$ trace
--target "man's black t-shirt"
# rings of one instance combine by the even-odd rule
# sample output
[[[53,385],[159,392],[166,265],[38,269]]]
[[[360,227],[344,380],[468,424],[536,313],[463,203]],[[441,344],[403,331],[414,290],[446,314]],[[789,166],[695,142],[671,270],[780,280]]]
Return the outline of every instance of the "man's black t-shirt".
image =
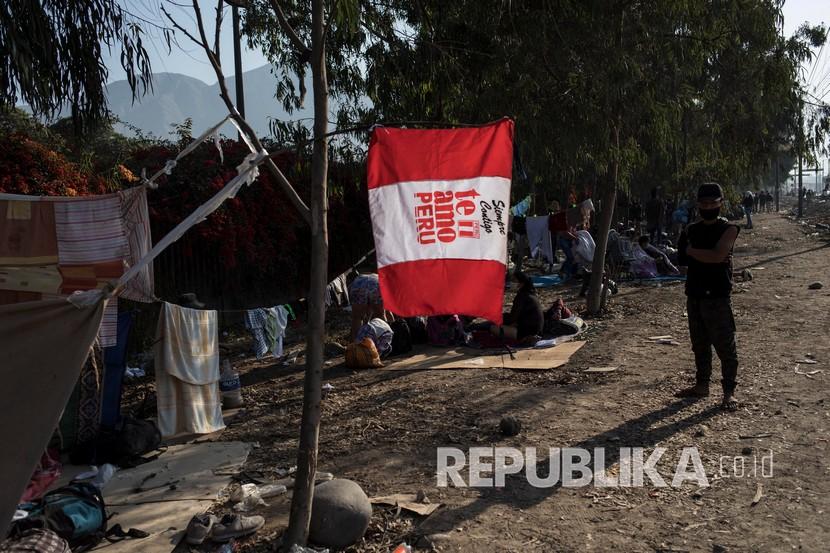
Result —
[[[730,224],[725,218],[720,218],[713,224],[706,225],[701,221],[690,224],[681,235],[678,244],[678,261],[681,266],[687,266],[686,295],[693,298],[720,298],[727,297],[731,294],[732,282],[732,256],[731,249],[727,261],[720,263],[703,263],[686,255],[687,246],[699,249],[714,249],[725,231],[732,226],[740,230],[738,226]]]

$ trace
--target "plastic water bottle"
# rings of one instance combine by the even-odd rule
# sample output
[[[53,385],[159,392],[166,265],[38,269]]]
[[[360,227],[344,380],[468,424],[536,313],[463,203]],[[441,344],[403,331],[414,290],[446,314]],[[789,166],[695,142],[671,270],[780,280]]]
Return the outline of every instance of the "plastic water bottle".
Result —
[[[229,409],[242,407],[243,401],[241,390],[241,385],[238,372],[232,367],[229,360],[225,359],[223,363],[223,369],[220,378],[220,389],[222,393],[223,409]]]

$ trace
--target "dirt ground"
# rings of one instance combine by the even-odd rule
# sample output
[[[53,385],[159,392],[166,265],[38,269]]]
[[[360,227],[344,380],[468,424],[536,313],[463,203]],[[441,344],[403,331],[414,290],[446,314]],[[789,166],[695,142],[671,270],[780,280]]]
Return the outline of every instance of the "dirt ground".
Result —
[[[376,506],[368,535],[348,552],[389,552],[404,540],[418,550],[495,552],[612,551],[648,552],[757,551],[826,551],[830,533],[830,469],[827,458],[830,418],[830,277],[830,239],[779,214],[755,215],[755,230],[742,229],[735,247],[735,268],[752,268],[754,280],[737,284],[733,300],[738,330],[740,409],[732,414],[719,410],[720,378],[717,360],[711,398],[697,402],[675,399],[672,392],[694,380],[693,360],[688,340],[682,284],[622,286],[605,318],[591,321],[586,344],[566,366],[549,371],[516,371],[489,369],[408,372],[350,371],[332,358],[323,379],[335,388],[323,402],[319,468],[358,482],[369,496],[424,491],[430,500],[444,505],[427,518]],[[609,473],[616,471],[616,453],[621,447],[668,448],[657,469],[670,482],[683,447],[697,446],[710,486],[656,487],[648,482],[641,488],[559,487],[540,489],[529,486],[523,472],[509,477],[503,489],[438,488],[436,479],[437,447],[536,447],[544,459],[548,447],[605,447]],[[241,368],[246,404],[219,439],[254,442],[245,473],[269,481],[294,464],[301,410],[303,365],[281,366],[244,358],[235,364]],[[238,544],[245,551],[270,551],[287,523],[289,497],[281,497],[256,512],[267,516],[268,526],[254,538]],[[515,415],[523,425],[520,435],[505,439],[496,429],[503,415]],[[543,291],[545,305],[561,294],[569,305],[582,309],[573,289]],[[333,337],[343,333],[346,313],[333,313]],[[672,335],[681,345],[652,344],[648,336]],[[760,474],[762,458],[772,455],[772,478]],[[593,374],[583,372],[588,366],[615,366],[615,372]],[[736,476],[736,458],[745,460],[745,476]],[[823,281],[824,289],[808,290],[813,281]],[[810,355],[816,364],[796,364]]]

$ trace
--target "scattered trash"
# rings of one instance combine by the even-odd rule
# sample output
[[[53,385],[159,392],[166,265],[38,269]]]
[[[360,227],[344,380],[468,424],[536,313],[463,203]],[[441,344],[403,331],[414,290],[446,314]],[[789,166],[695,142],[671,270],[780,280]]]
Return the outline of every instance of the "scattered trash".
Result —
[[[796,363],[801,364],[815,364],[819,363],[815,360],[813,359],[802,359],[804,360],[800,360],[796,361]]]
[[[244,484],[232,492],[230,498],[235,504],[232,510],[239,512],[247,512],[259,506],[267,506],[261,495],[257,484]]]
[[[823,288],[823,283],[818,281],[811,283],[808,287],[808,289],[813,290],[817,290]]]
[[[605,367],[589,367],[583,371],[589,373],[606,373],[615,371],[619,368],[615,366],[609,366]]]
[[[654,344],[665,345],[679,346],[681,344],[672,337],[673,336],[668,335],[669,336],[665,336],[649,337],[646,341]]]
[[[319,550],[294,544],[289,551],[289,553],[329,553],[329,549],[323,549]]]
[[[795,373],[801,375],[805,376],[808,378],[813,379],[815,374],[820,373],[823,371],[820,369],[815,370],[808,372],[804,372],[799,370],[798,366],[796,366],[795,369]]]
[[[709,428],[705,425],[701,425],[697,431],[695,432],[695,436],[698,437],[703,437],[707,435]]]
[[[90,471],[80,474],[73,479],[73,481],[90,481],[89,483],[102,490],[104,487],[118,470],[118,467],[108,463],[100,467],[96,466],[92,466]]]
[[[13,515],[12,521],[15,521],[23,519],[29,516],[30,512],[23,510],[15,510],[14,514]]]
[[[276,469],[276,473],[278,477],[282,478],[290,475],[295,473],[297,469],[297,467],[296,466],[292,466],[287,469]]]
[[[335,389],[335,387],[329,383],[327,383],[322,386],[322,397],[325,398],[328,394],[329,393]]]
[[[412,549],[411,546],[410,546],[405,543],[401,543],[394,549],[393,553],[412,553]]]
[[[763,438],[767,438],[772,437],[772,433],[761,433],[763,434],[751,435],[739,435],[739,439],[750,439]]]
[[[233,553],[234,551],[234,543],[232,539],[231,541],[222,545],[217,551],[217,553]]]
[[[283,361],[282,365],[284,366],[288,366],[296,364],[298,357],[298,353],[295,352],[289,356]]]
[[[388,496],[381,496],[370,498],[369,501],[373,504],[388,505],[412,512],[422,516],[429,516],[443,505],[439,503],[430,503],[423,491],[416,494],[396,494]]]
[[[132,367],[127,367],[125,370],[125,376],[130,379],[141,378],[147,375],[144,370],[140,368]]]
[[[512,416],[505,416],[500,420],[499,428],[502,434],[506,436],[514,436],[518,435],[521,431],[521,424],[519,420]]]
[[[763,492],[762,484],[758,483],[757,485],[756,492],[751,504],[753,506],[759,503],[763,495],[762,490]]]

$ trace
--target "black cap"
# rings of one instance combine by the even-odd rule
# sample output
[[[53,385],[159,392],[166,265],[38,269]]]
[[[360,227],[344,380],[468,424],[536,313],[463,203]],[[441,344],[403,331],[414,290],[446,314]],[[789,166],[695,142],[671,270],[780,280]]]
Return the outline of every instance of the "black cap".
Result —
[[[698,201],[705,200],[721,200],[723,197],[723,191],[720,185],[716,183],[705,183],[700,186],[698,190],[697,197]]]
[[[195,293],[185,293],[180,295],[178,300],[178,304],[183,307],[197,309],[205,309],[205,304],[199,301]]]

